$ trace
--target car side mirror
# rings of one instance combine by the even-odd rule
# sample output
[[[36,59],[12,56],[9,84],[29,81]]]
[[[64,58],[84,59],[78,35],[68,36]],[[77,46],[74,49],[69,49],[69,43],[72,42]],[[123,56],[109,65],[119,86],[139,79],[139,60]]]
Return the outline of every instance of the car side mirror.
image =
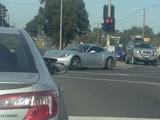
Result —
[[[90,54],[95,54],[97,52],[93,50],[88,53]]]
[[[62,74],[67,72],[67,67],[62,63],[57,63],[57,61],[56,63],[57,59],[49,58],[43,58],[49,71],[51,75],[55,75]]]

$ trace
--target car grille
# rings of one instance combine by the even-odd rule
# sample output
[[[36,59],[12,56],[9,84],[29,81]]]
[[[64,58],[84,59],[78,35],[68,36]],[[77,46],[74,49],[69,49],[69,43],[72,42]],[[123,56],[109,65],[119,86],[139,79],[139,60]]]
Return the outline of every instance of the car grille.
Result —
[[[153,53],[154,52],[148,51],[143,51],[141,54],[142,57],[152,57]]]

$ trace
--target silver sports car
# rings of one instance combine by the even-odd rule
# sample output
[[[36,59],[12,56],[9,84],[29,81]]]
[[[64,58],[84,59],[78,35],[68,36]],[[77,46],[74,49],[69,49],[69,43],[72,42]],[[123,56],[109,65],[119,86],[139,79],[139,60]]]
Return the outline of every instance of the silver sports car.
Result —
[[[56,58],[57,60],[57,62],[65,64],[69,69],[73,70],[77,70],[83,68],[96,68],[94,67],[109,69],[107,70],[112,70],[116,65],[116,55],[113,53],[106,50],[99,46],[90,44],[75,44],[77,45],[73,45],[61,51],[55,50],[47,50],[49,51],[45,52],[44,57]]]

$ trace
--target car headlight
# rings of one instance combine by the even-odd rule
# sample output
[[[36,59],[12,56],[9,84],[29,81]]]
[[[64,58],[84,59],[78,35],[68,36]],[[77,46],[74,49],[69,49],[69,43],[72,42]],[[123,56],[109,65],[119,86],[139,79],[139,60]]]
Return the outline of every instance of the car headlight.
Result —
[[[71,54],[64,54],[59,57],[67,57]]]
[[[153,55],[156,56],[158,56],[158,53],[155,51],[153,51]]]
[[[125,55],[125,52],[123,52],[122,55]]]
[[[136,49],[135,54],[140,54],[141,53],[138,49],[137,51]]]

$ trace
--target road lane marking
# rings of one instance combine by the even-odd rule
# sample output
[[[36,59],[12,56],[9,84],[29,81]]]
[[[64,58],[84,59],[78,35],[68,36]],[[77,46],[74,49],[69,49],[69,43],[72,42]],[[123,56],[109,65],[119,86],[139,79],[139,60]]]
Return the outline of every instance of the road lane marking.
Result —
[[[87,116],[85,117],[73,116],[69,116],[69,120],[160,120],[160,119],[148,118],[128,118],[126,117],[127,118],[123,117],[125,118],[121,117],[91,117]]]
[[[103,73],[89,72],[72,72],[71,74],[71,72],[68,72],[66,75],[78,76],[76,75],[80,76],[87,75],[97,75],[110,76],[125,76],[129,77],[127,76],[133,77],[146,78],[156,79],[160,79],[160,76],[151,75],[145,74],[123,74],[117,73],[119,74],[115,73],[113,74],[107,73]],[[72,73],[74,73],[73,75]]]
[[[124,80],[122,80],[110,79],[96,78],[91,78],[87,77],[83,78],[84,77],[78,77],[66,76],[62,75],[64,76],[60,75],[62,76],[55,76],[53,77],[60,78],[64,78],[77,79],[89,80],[96,81],[101,81],[114,82],[126,83],[139,84],[153,85],[159,85],[160,83],[150,82],[134,81]]]
[[[116,66],[115,69],[118,69],[116,68],[121,69],[119,68],[123,69],[132,68],[136,66],[131,65],[129,66]]]
[[[69,72],[65,75],[98,75],[111,76],[115,76],[113,75],[120,76],[128,76],[130,74],[125,74],[121,73],[123,74],[119,73],[112,73],[114,74],[108,73],[104,73],[90,72],[73,72],[71,73]],[[75,74],[72,74],[73,73]]]

